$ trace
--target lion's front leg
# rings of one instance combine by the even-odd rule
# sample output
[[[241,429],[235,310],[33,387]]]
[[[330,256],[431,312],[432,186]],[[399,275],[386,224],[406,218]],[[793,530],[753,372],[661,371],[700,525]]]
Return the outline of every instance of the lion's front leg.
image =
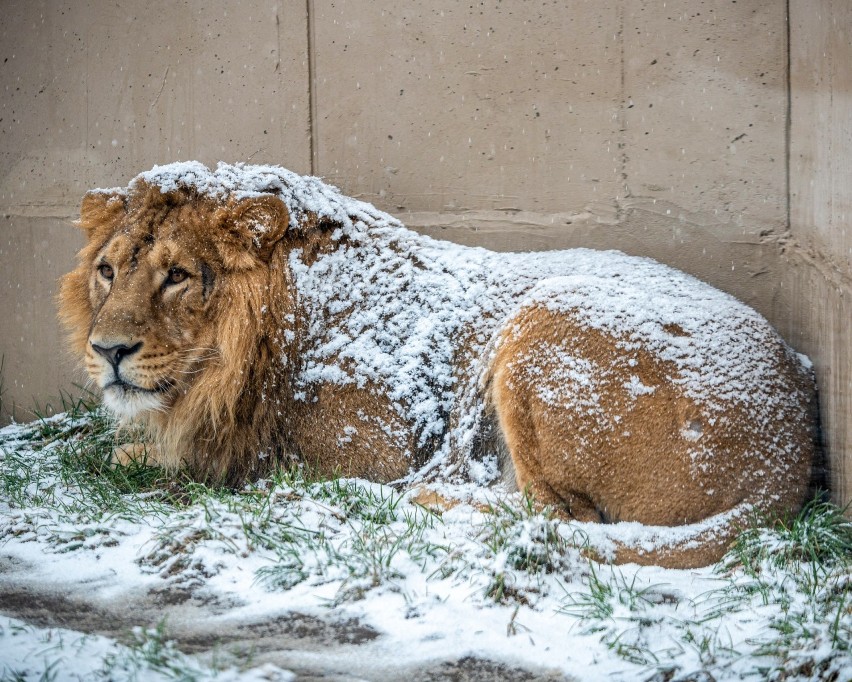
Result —
[[[163,466],[159,450],[155,445],[147,443],[132,442],[118,445],[113,449],[111,457],[110,464],[114,467],[118,465],[123,466],[128,466],[134,463],[152,467]]]

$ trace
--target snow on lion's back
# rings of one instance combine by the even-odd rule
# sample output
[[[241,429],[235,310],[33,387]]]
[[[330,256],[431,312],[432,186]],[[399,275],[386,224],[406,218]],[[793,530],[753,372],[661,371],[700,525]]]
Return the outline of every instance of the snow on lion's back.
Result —
[[[769,393],[767,378],[780,372],[770,352],[743,354],[743,349],[777,348],[782,343],[765,319],[736,299],[685,274],[646,258],[631,257],[616,251],[573,250],[538,253],[499,253],[438,241],[406,229],[398,220],[366,203],[348,197],[316,177],[301,176],[280,167],[219,164],[214,171],[195,161],[156,167],[136,177],[129,188],[141,180],[166,192],[186,188],[220,200],[275,194],[289,207],[291,229],[298,229],[307,211],[336,226],[332,235],[340,247],[308,264],[297,249],[290,254],[290,267],[310,326],[305,330],[303,368],[297,380],[304,387],[321,382],[381,385],[423,443],[436,436],[441,444],[432,466],[445,458],[451,448],[470,443],[481,413],[480,403],[461,404],[464,385],[479,381],[497,334],[521,307],[534,304],[569,312],[584,325],[612,334],[627,356],[638,344],[672,365],[671,380],[712,411],[719,401],[746,405],[756,424],[768,424],[803,401],[800,396]],[[458,340],[464,338],[473,361],[463,373],[457,369]],[[594,368],[587,367],[585,380],[594,386]],[[647,390],[640,382],[633,385],[636,391]]]

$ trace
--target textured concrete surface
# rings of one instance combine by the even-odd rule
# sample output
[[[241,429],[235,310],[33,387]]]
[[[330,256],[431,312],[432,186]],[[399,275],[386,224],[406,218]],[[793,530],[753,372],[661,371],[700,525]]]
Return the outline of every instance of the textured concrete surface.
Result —
[[[852,497],[852,277],[852,70],[852,4],[843,0],[796,1],[791,4],[791,27],[790,232],[781,243],[785,273],[778,314],[782,332],[814,360],[821,396],[823,430],[831,467],[831,484],[837,500],[848,503]]]
[[[42,406],[81,378],[63,358],[51,298],[56,278],[69,268],[81,239],[69,224],[87,187],[120,185],[156,163],[185,159],[268,162],[322,175],[350,194],[373,202],[420,230],[457,241],[513,250],[591,246],[648,255],[702,277],[758,308],[793,345],[813,357],[822,391],[822,412],[837,501],[848,500],[852,489],[852,429],[849,418],[852,354],[849,350],[850,238],[847,228],[852,210],[852,85],[849,73],[852,11],[844,0],[790,0],[791,23],[785,1],[676,0],[658,4],[633,0],[512,3],[484,0],[480,3],[344,0],[329,3],[301,0],[196,3],[33,0],[8,4],[0,25],[0,349],[5,359],[1,412],[24,418],[36,398]]]

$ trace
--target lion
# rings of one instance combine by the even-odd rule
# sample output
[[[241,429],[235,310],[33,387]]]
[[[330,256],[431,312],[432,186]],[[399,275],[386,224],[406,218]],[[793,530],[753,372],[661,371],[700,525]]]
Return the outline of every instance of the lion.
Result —
[[[350,198],[316,177],[304,177],[279,167],[188,162],[158,166],[135,177],[127,187],[87,192],[77,222],[88,237],[76,268],[61,280],[58,307],[76,353],[117,421],[144,430],[146,442],[118,444],[113,457],[122,464],[140,458],[169,470],[184,468],[199,479],[232,485],[263,476],[276,466],[304,465],[325,476],[342,475],[401,485],[490,484],[503,479],[566,518],[583,523],[607,560],[678,567],[708,565],[721,557],[737,529],[756,515],[797,511],[808,492],[817,434],[812,373],[804,356],[798,356],[758,313],[717,289],[650,259],[584,249],[522,254],[459,246],[417,234],[372,205]]]

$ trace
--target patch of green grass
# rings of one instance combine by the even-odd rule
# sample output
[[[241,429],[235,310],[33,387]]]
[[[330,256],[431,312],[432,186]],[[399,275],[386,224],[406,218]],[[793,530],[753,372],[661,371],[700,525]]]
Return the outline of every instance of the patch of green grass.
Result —
[[[648,609],[675,598],[662,592],[659,585],[640,586],[639,581],[639,572],[634,572],[630,577],[618,568],[608,568],[605,575],[595,561],[588,561],[588,572],[583,576],[582,583],[586,589],[578,592],[567,591],[559,612],[589,623],[598,628],[606,621],[625,617],[639,621],[650,626],[654,622],[643,615]]]
[[[852,522],[847,515],[848,509],[843,509],[817,496],[805,505],[799,514],[775,519],[766,519],[740,534],[726,558],[724,564],[726,569],[740,567],[750,575],[757,576],[767,563],[776,568],[808,573],[815,572],[825,574],[838,565],[848,565],[852,560]],[[815,586],[819,584],[818,576],[812,575],[805,580]]]
[[[49,536],[50,541],[65,551],[110,541],[104,523],[114,516],[136,521],[149,514],[162,514],[170,497],[162,471],[136,463],[126,466],[113,466],[110,461],[115,441],[116,427],[102,409],[83,399],[64,402],[65,413],[50,417],[40,416],[33,423],[7,430],[0,445],[0,495],[13,511],[17,510],[22,522],[0,524],[0,535],[27,533],[27,528]]]
[[[314,499],[327,501],[338,508],[347,518],[356,518],[379,525],[386,525],[398,519],[397,511],[403,496],[396,493],[392,488],[384,487],[370,487],[349,479],[333,478],[330,480],[309,486],[307,490]]]
[[[262,530],[265,548],[275,554],[276,560],[257,571],[257,580],[271,589],[289,589],[315,575],[323,579],[335,576],[343,581],[333,603],[360,599],[371,589],[402,576],[398,563],[414,563],[424,569],[429,561],[446,552],[447,548],[429,538],[428,533],[441,518],[427,510],[416,507],[401,509],[402,497],[389,488],[367,485],[358,481],[341,479],[318,483],[307,482],[290,474],[283,489],[300,500],[301,504],[289,504],[286,516],[272,519],[271,527]],[[324,522],[321,531],[309,530],[301,520],[302,515],[315,513],[317,505],[321,505],[322,512],[336,523]],[[252,526],[248,536],[257,538],[257,530]],[[294,485],[306,485],[303,490],[286,487]]]
[[[642,583],[640,576],[641,569],[628,569],[624,571],[619,568],[599,565],[594,561],[588,561],[588,567],[580,581],[583,589],[575,590],[563,585],[564,594],[557,612],[572,619],[579,625],[581,634],[598,637],[610,652],[625,662],[664,672],[667,664],[684,653],[684,644],[694,642],[696,635],[689,631],[690,623],[675,617],[674,613],[680,605],[678,598],[659,585]],[[699,626],[696,630],[697,636],[708,644],[710,639],[706,628]],[[671,638],[671,633],[683,635],[681,640]],[[664,676],[660,679],[670,679],[673,675]]]
[[[515,502],[501,500],[490,506],[476,535],[489,557],[497,560],[491,563],[503,570],[492,570],[491,582],[486,589],[486,596],[497,602],[516,601],[525,602],[541,589],[545,576],[564,571],[569,571],[578,557],[578,550],[587,546],[587,537],[557,519],[549,508],[541,509],[528,490]],[[571,532],[570,538],[566,536],[565,531]]]
[[[604,622],[612,618],[614,611],[614,600],[615,590],[612,584],[600,576],[599,570],[596,570],[594,562],[589,562],[589,572],[584,582],[587,589],[580,592],[566,592],[563,604],[558,610],[560,613],[572,616],[582,621],[592,623],[587,631],[592,632],[603,630],[605,626]]]
[[[169,640],[167,636],[165,620],[158,623],[154,628],[146,629],[138,627],[133,630],[131,641],[122,649],[106,657],[102,671],[106,677],[121,673],[137,676],[145,673],[158,673],[167,679],[192,681],[199,679],[203,671],[176,649],[173,642]]]
[[[396,563],[399,558],[405,564],[412,562],[423,570],[429,561],[446,552],[447,548],[425,537],[425,532],[433,526],[433,515],[419,511],[406,516],[405,522],[391,526],[369,522],[350,527],[348,538],[335,549],[335,555],[350,574],[342,586],[338,598],[344,600],[362,597],[367,590],[404,575]]]
[[[814,679],[827,679],[847,661],[852,639],[852,524],[841,509],[821,499],[808,504],[799,514],[744,531],[718,566],[715,580],[721,585],[692,600],[667,593],[663,587],[640,583],[638,570],[633,576],[619,568],[602,566],[591,561],[581,580],[583,590],[567,587],[557,612],[577,621],[583,634],[597,637],[617,656],[630,663],[656,668],[665,680],[674,675],[670,661],[688,659],[705,669],[721,669],[735,664],[742,670],[762,678],[785,679],[790,670],[814,671]],[[748,659],[734,647],[730,627],[739,621],[747,628],[757,617],[767,625],[747,641],[750,647]],[[661,640],[660,632],[670,633]]]
[[[834,652],[852,652],[852,521],[846,516],[847,510],[818,497],[805,505],[798,515],[767,520],[764,527],[753,527],[741,533],[719,567],[728,573],[730,584],[722,591],[730,608],[748,608],[754,596],[762,606],[776,607],[777,615],[770,620],[769,631],[759,640],[756,652],[785,662],[778,670],[791,667],[790,661],[794,659],[806,669],[818,665],[811,652],[828,643]]]
[[[746,600],[753,594],[758,595],[763,605],[778,604],[783,615],[771,624],[777,635],[765,645],[770,651],[782,651],[813,636],[811,623],[830,623],[830,635],[834,647],[849,651],[852,632],[852,541],[852,521],[846,515],[847,511],[821,498],[816,498],[805,505],[798,515],[772,520],[764,527],[753,527],[741,533],[720,566],[728,572],[741,572],[746,577],[737,581],[732,600]]]
[[[160,480],[114,480],[115,476],[130,477],[133,472],[121,467],[102,469],[95,447],[88,466],[89,475],[108,491],[94,495],[107,501],[116,490],[132,504],[156,505],[163,515],[153,540],[138,561],[143,568],[158,573],[171,584],[190,589],[201,585],[216,568],[204,564],[204,548],[241,556],[257,554],[270,561],[257,572],[258,582],[271,589],[289,589],[308,579],[343,581],[337,600],[344,601],[360,598],[369,590],[401,575],[396,562],[413,562],[424,567],[430,559],[446,550],[426,536],[441,518],[427,510],[402,504],[403,497],[390,488],[349,479],[318,480],[311,472],[300,468],[276,471],[270,478],[236,491],[185,480],[166,483]],[[150,486],[154,489],[139,503],[139,494]]]
[[[540,513],[536,511],[529,496],[523,496],[519,506],[514,506],[502,500],[490,509],[486,517],[481,536],[482,543],[492,554],[505,553],[508,565],[516,569],[534,573],[542,572],[551,573],[557,569],[566,544],[558,530],[558,524],[547,509]]]

